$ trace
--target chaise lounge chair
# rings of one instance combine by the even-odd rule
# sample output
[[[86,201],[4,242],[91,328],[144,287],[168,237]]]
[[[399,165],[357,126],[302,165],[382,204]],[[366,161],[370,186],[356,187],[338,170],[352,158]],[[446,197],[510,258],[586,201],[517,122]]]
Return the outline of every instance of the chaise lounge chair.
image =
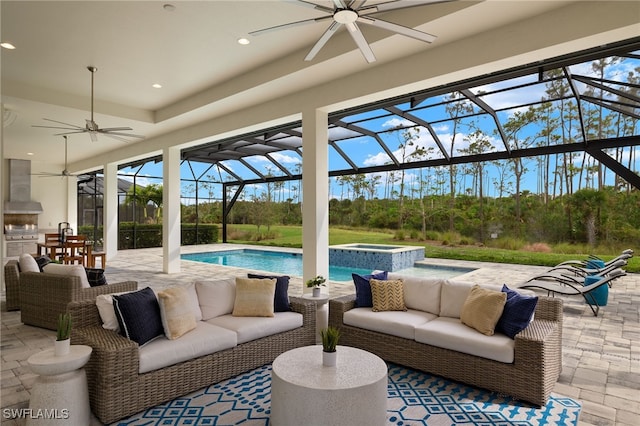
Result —
[[[599,280],[589,285],[585,286],[580,282],[576,281],[575,277],[559,275],[554,281],[546,280],[531,280],[515,286],[517,288],[545,290],[548,296],[555,296],[555,294],[568,295],[582,295],[596,317],[600,307],[594,295],[592,292],[604,285],[611,285],[611,281],[615,279],[626,275],[626,272],[621,269],[616,269],[605,275],[601,275]]]
[[[607,266],[619,260],[626,260],[634,256],[634,249],[626,249],[621,252],[622,253],[609,261],[605,261],[597,256],[589,255],[588,260],[571,260],[562,262],[555,266],[552,270],[559,267],[566,266],[574,266],[584,268],[590,268],[590,266],[598,263],[602,263],[602,267]]]
[[[585,268],[568,265],[556,266],[548,271],[530,278],[526,281],[540,280],[553,281],[558,281],[559,277],[562,280],[567,279],[571,279],[574,284],[581,284],[586,276],[594,275],[603,276],[610,274],[610,273],[627,265],[627,259],[620,259],[600,268]]]

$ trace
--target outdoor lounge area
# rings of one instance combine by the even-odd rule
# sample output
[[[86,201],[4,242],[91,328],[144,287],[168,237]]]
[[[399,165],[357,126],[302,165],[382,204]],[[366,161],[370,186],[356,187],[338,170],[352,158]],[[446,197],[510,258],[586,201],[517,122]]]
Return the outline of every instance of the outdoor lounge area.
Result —
[[[635,424],[640,413],[638,397],[639,377],[638,367],[640,358],[637,336],[640,330],[637,305],[640,295],[640,275],[628,274],[614,282],[607,305],[596,318],[581,298],[563,297],[562,370],[553,392],[579,400],[582,405],[579,424],[594,425]],[[2,311],[2,408],[27,408],[30,391],[36,377],[26,364],[26,358],[52,346],[56,332],[21,324],[19,312],[6,312]],[[173,275],[157,273],[161,263],[161,249],[141,249],[121,252],[109,263],[106,274],[110,281],[117,282],[135,277],[140,289],[149,286],[157,290],[176,284],[187,284],[203,277],[234,276],[243,271],[237,269],[193,262],[183,262],[181,273]],[[549,268],[518,265],[501,265],[431,259],[426,261],[444,265],[477,267],[474,271],[465,275],[463,279],[481,283],[509,283],[521,282]],[[353,283],[330,283],[331,298],[353,293]],[[288,294],[294,296],[302,294],[302,280],[292,278]],[[182,247],[183,253],[194,252],[203,247]],[[3,424],[24,424],[24,421],[3,419]]]

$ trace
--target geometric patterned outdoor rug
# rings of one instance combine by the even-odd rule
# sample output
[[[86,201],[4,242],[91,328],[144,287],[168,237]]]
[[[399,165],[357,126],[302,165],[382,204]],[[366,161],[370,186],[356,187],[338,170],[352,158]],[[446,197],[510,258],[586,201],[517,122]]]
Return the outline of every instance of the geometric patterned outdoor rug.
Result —
[[[407,426],[412,425],[446,426],[485,425],[513,426],[536,425],[553,425],[562,426],[577,425],[581,404],[574,399],[552,394],[546,406],[539,408],[486,391],[389,363],[387,411],[387,425]],[[259,368],[158,406],[118,422],[113,425],[160,426],[215,426],[232,425],[269,426],[271,364]]]

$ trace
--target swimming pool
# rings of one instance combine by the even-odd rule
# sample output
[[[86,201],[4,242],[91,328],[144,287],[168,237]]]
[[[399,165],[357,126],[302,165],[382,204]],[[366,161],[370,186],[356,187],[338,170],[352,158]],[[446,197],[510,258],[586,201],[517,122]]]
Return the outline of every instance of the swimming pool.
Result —
[[[219,265],[228,266],[302,277],[302,255],[298,253],[282,252],[252,249],[236,249],[232,250],[197,253],[182,254],[181,259]],[[447,278],[460,275],[473,269],[438,267],[429,268],[425,264],[397,271],[401,273],[416,276],[427,274],[442,278]],[[329,279],[333,281],[351,281],[352,273],[363,274],[371,273],[371,269],[356,268],[341,266],[329,265]]]

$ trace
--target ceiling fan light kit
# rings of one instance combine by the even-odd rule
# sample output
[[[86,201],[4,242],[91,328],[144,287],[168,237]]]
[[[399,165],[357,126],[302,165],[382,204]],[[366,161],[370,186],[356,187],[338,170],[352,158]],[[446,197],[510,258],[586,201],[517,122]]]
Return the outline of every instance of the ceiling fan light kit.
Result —
[[[307,0],[298,0],[293,3],[301,6],[308,7],[327,13],[327,16],[283,24],[248,33],[253,36],[258,36],[276,30],[319,22],[328,19],[332,19],[331,23],[303,60],[311,61],[341,26],[345,26],[351,36],[367,62],[371,63],[376,61],[375,55],[357,24],[360,23],[393,32],[428,43],[435,41],[436,36],[411,28],[370,16],[377,13],[430,4],[449,2],[455,0],[394,0],[367,6],[367,0],[333,0],[334,8],[319,5]]]
[[[79,133],[88,133],[92,141],[97,141],[98,133],[124,142],[129,142],[128,138],[133,138],[144,139],[144,136],[128,133],[122,133],[133,129],[129,127],[122,127],[100,128],[98,124],[94,121],[94,74],[97,72],[97,68],[93,66],[87,66],[87,70],[91,73],[91,100],[90,119],[87,119],[84,127],[45,118],[44,120],[63,125],[68,127],[35,125],[31,126],[43,128],[65,130],[64,132],[54,134],[54,136],[64,136]]]

